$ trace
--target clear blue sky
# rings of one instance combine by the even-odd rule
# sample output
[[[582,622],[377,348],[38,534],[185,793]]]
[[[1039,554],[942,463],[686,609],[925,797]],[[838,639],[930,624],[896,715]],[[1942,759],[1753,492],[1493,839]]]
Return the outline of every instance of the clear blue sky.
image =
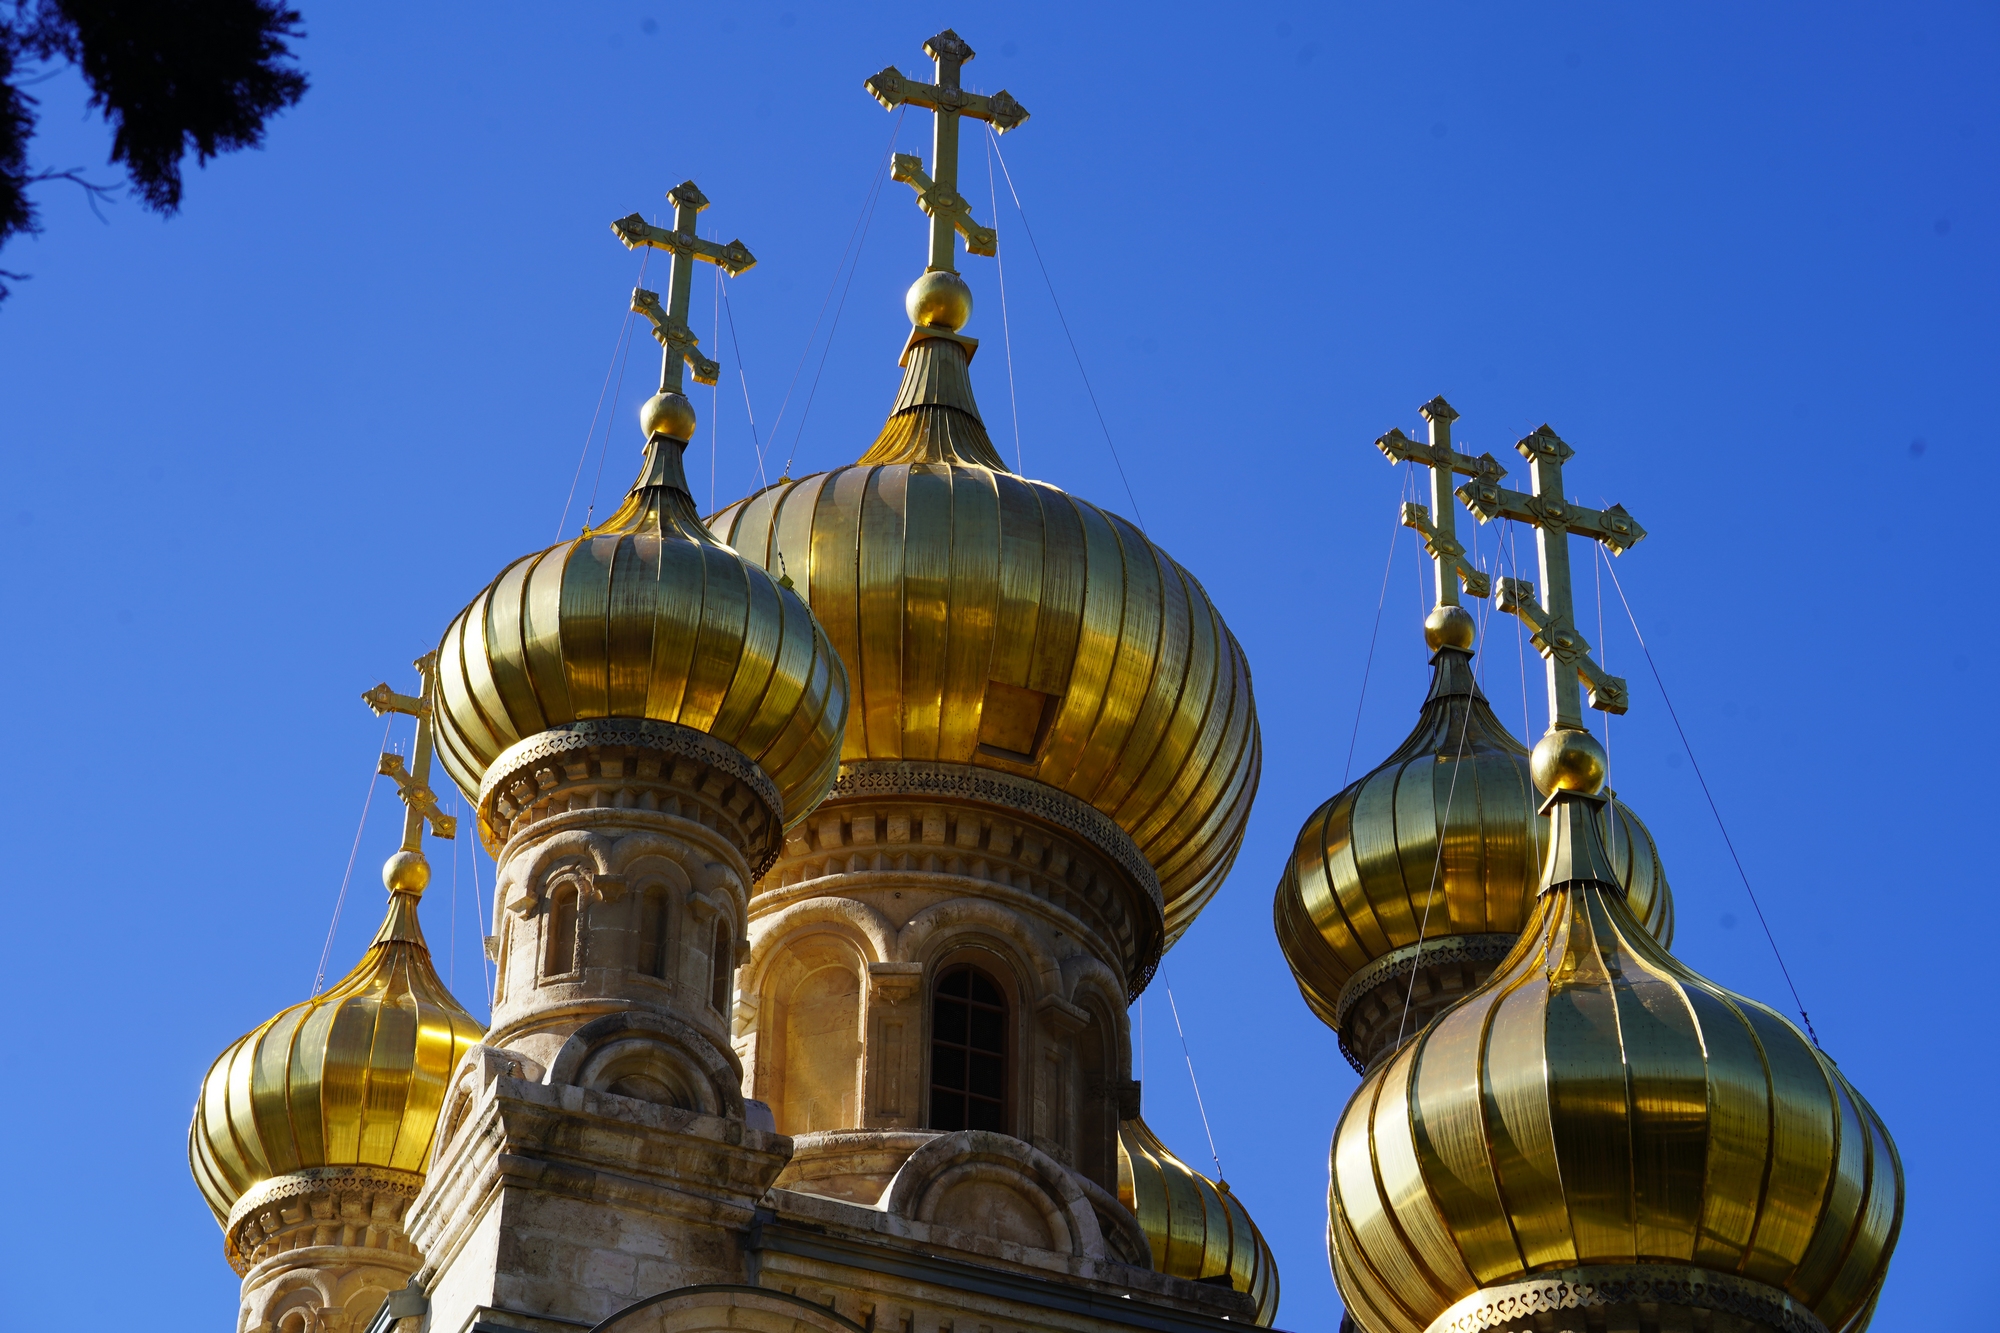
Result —
[[[1341,785],[1402,478],[1370,445],[1437,392],[1461,410],[1460,441],[1498,453],[1544,419],[1574,444],[1577,498],[1623,502],[1653,534],[1617,567],[1822,1040],[1896,1133],[1909,1175],[1908,1216],[1878,1328],[1969,1327],[1990,1316],[1994,1072],[1993,673],[1988,405],[1995,396],[1997,14],[1992,5],[1259,5],[768,6],[306,4],[311,91],[255,151],[191,174],[184,215],[166,224],[125,202],[100,225],[70,186],[42,186],[47,233],[0,256],[33,275],[0,310],[0,585],[10,629],[0,685],[18,713],[0,798],[12,906],[4,1238],[13,1321],[69,1320],[81,1300],[189,1331],[232,1319],[235,1283],[182,1159],[196,1082],[225,1042],[310,989],[382,730],[355,696],[407,667],[492,572],[555,533],[639,266],[606,227],[691,176],[714,201],[704,229],[745,240],[761,263],[733,286],[737,333],[760,430],[775,419],[894,124],[860,84],[949,23],[980,50],[967,84],[1013,91],[1034,118],[1002,143],[1132,488],[1127,497],[1003,184],[998,192],[1025,471],[1130,514],[1204,581],[1251,656],[1267,747],[1261,794],[1234,877],[1166,964],[1225,1168],[1281,1257],[1285,1328],[1330,1329],[1338,1307],[1323,1254],[1325,1146],[1354,1078],[1294,992],[1269,928],[1270,894],[1301,818]],[[1789,995],[1615,599],[1603,648],[1636,697],[1611,734],[1615,786],[1651,822],[1680,904],[1679,954],[1720,982],[1789,1009]],[[856,458],[887,411],[923,229],[905,186],[884,193],[829,349],[821,326],[765,469],[821,470]],[[1354,759],[1365,769],[1405,734],[1423,687],[1418,563],[1399,539]],[[1191,1163],[1206,1153],[1162,984],[1146,998],[1146,1114]],[[760,476],[734,379],[689,454],[695,489],[726,503]],[[69,76],[45,84],[38,165],[103,169],[109,136]],[[459,865],[455,930],[448,861],[424,906],[441,967],[483,1015],[469,860]],[[978,392],[1003,453],[1014,454],[996,266],[973,258]],[[337,973],[361,951],[381,911],[376,867],[396,836],[379,791],[332,954]],[[629,482],[654,351],[638,347],[614,408],[596,513]],[[1516,634],[1496,618],[1483,661],[1496,706],[1522,726]],[[968,137],[966,191],[990,217],[984,149]],[[596,483],[589,454],[570,531]],[[929,152],[915,115],[900,146]]]

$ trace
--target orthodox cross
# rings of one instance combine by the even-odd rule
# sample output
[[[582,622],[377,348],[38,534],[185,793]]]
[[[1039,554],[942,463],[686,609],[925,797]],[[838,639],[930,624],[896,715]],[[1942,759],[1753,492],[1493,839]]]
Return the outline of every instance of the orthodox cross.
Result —
[[[676,212],[671,231],[651,225],[636,213],[612,223],[612,230],[628,249],[649,246],[668,251],[671,257],[667,304],[662,308],[658,293],[635,288],[631,309],[648,317],[663,351],[660,392],[682,393],[682,364],[690,366],[698,383],[716,384],[720,367],[698,351],[698,339],[687,323],[694,265],[697,260],[717,265],[733,277],[753,267],[756,261],[739,239],[722,246],[697,236],[697,215],[710,204],[692,181],[686,181],[666,193]]]
[[[967,201],[958,192],[959,120],[962,115],[985,121],[1002,134],[1026,121],[1029,113],[1004,90],[989,96],[966,93],[960,88],[961,67],[975,56],[974,50],[949,28],[925,42],[924,51],[935,61],[935,84],[925,84],[908,78],[892,65],[865,81],[865,88],[888,110],[907,103],[934,111],[932,173],[926,176],[920,157],[896,153],[892,163],[892,178],[910,184],[917,192],[918,205],[932,219],[928,270],[956,273],[954,233],[964,236],[969,253],[990,257],[996,254],[997,236],[994,230],[974,222]]]
[[[456,837],[456,818],[442,813],[435,794],[428,785],[434,749],[432,716],[436,687],[436,652],[429,653],[415,662],[422,684],[418,698],[400,694],[382,682],[361,696],[378,717],[392,712],[413,716],[418,722],[413,764],[407,768],[401,755],[384,752],[379,758],[378,773],[392,777],[406,809],[402,851],[420,853],[422,828],[427,821],[433,837],[449,840]]]
[[[1490,578],[1465,559],[1465,547],[1456,540],[1452,484],[1454,473],[1494,481],[1506,471],[1490,453],[1475,458],[1452,450],[1450,425],[1460,415],[1439,395],[1419,409],[1429,425],[1429,444],[1418,443],[1396,428],[1378,439],[1375,444],[1392,462],[1409,461],[1423,464],[1430,470],[1432,506],[1411,502],[1403,506],[1402,523],[1418,532],[1435,564],[1436,599],[1439,606],[1459,605],[1459,589],[1482,599],[1490,594]]]
[[[1457,494],[1482,523],[1498,517],[1535,526],[1542,588],[1538,604],[1534,583],[1503,577],[1499,583],[1499,608],[1522,618],[1534,631],[1532,641],[1546,661],[1551,729],[1583,730],[1578,683],[1588,686],[1590,707],[1616,715],[1628,711],[1629,693],[1625,680],[1606,674],[1590,656],[1591,646],[1575,628],[1568,537],[1573,534],[1597,540],[1618,555],[1646,537],[1645,531],[1619,504],[1602,511],[1570,503],[1564,498],[1562,468],[1575,451],[1545,424],[1514,446],[1531,464],[1532,496],[1500,486],[1493,477],[1478,477],[1458,489]]]

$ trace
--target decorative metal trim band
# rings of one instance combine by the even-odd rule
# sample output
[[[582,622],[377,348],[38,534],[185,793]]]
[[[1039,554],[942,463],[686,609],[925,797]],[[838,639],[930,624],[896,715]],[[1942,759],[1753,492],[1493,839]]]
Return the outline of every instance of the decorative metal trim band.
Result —
[[[1336,1027],[1344,1027],[1349,1012],[1362,998],[1385,982],[1407,976],[1420,965],[1454,965],[1498,962],[1511,952],[1519,938],[1518,934],[1489,933],[1445,936],[1396,949],[1356,973],[1340,990],[1335,1003]]]
[[[705,763],[744,783],[771,811],[779,827],[783,827],[783,802],[776,783],[762,768],[736,748],[705,733],[679,724],[646,719],[614,717],[582,720],[546,730],[509,746],[493,761],[480,785],[478,804],[483,811],[496,791],[518,778],[522,771],[546,760],[608,746],[640,748]]]
[[[1828,1333],[1825,1325],[1810,1310],[1781,1290],[1742,1277],[1690,1267],[1662,1265],[1619,1265],[1570,1268],[1478,1291],[1456,1303],[1429,1325],[1425,1333],[1475,1333],[1509,1326],[1542,1328],[1535,1316],[1556,1312],[1643,1303],[1693,1310],[1718,1311],[1760,1323],[1777,1333]]]
[[[967,800],[1022,813],[1081,837],[1112,860],[1142,892],[1164,919],[1164,899],[1156,872],[1129,835],[1115,821],[1088,804],[1039,781],[948,762],[863,760],[844,764],[825,801],[897,796]]]

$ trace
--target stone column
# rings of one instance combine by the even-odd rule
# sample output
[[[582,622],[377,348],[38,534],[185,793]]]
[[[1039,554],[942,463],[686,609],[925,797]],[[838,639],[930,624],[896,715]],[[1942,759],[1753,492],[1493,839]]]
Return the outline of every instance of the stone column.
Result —
[[[735,1045],[746,1061],[746,1092],[772,1105],[778,1129],[801,1138],[781,1186],[872,1204],[901,1164],[937,1125],[928,1117],[932,987],[941,971],[968,961],[990,973],[1008,997],[1006,1130],[1108,1191],[1115,1191],[1118,1109],[1131,1080],[1127,1000],[1148,979],[1159,955],[1164,926],[1157,878],[1128,836],[1098,811],[1038,782],[962,764],[864,761],[847,765],[830,795],[792,835],[751,901],[752,946],[736,1011]]]
[[[689,1284],[744,1281],[741,1235],[791,1149],[761,1107],[741,1095],[742,1067],[728,1040],[734,970],[744,946],[749,884],[774,858],[781,838],[778,791],[761,769],[731,747],[674,724],[611,718],[546,731],[503,752],[482,783],[479,811],[488,839],[500,842],[493,950],[500,965],[488,1042],[459,1067],[423,1192],[411,1210],[410,1233],[425,1254],[431,1328],[457,1330],[486,1315],[510,1327],[554,1333],[593,1323],[643,1296]]]
[[[225,1251],[242,1280],[238,1333],[363,1333],[389,1293],[405,1286],[421,1262],[404,1229],[404,1217],[423,1180],[413,1173],[366,1167],[331,1167],[285,1174],[254,1185],[235,1205],[226,1223]]]

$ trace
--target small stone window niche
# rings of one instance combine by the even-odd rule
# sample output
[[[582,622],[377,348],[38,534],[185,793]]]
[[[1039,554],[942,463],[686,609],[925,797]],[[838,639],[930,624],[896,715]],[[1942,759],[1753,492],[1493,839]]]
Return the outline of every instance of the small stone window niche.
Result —
[[[975,1129],[1006,1133],[1008,1004],[1002,989],[988,974],[973,966],[960,964],[941,972],[933,989],[930,1105],[929,1128],[945,1131]]]
[[[711,956],[712,969],[710,1005],[717,1013],[727,1017],[730,1011],[731,985],[735,969],[731,925],[728,919],[720,917],[715,921]]]
[[[543,977],[566,976],[580,971],[580,950],[581,903],[578,889],[573,883],[562,883],[554,888],[548,906],[545,925],[545,951]]]

